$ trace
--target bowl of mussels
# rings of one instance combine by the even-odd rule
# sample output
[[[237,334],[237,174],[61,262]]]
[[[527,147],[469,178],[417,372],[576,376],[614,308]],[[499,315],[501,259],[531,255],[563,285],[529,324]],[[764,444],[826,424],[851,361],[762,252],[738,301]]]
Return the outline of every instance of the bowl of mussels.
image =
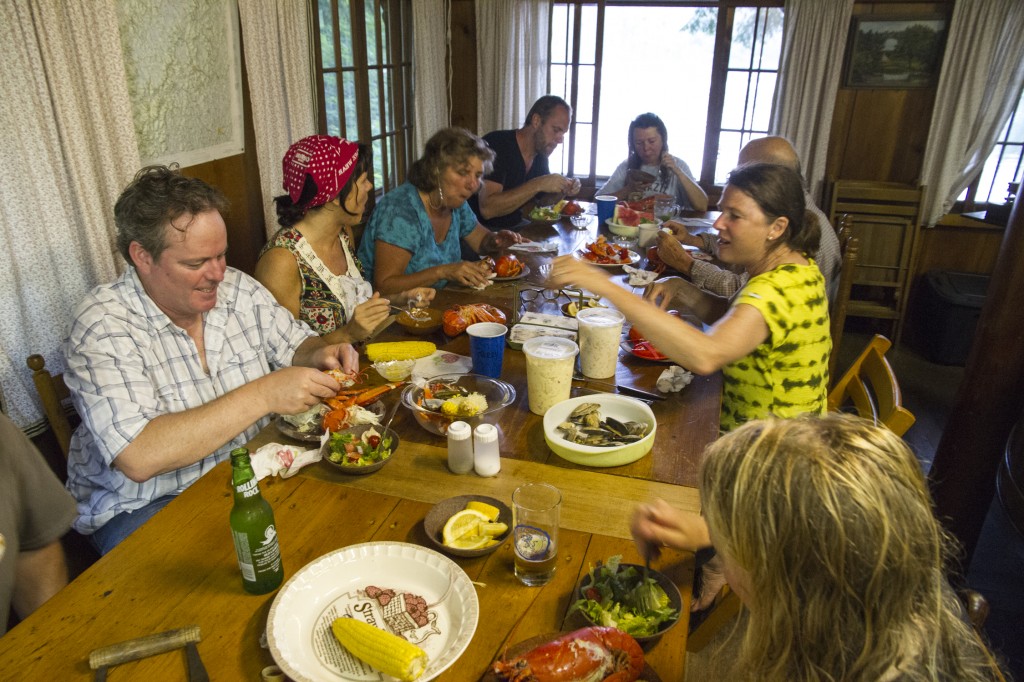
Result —
[[[602,467],[620,466],[640,459],[652,450],[656,432],[656,420],[651,408],[642,401],[616,394],[598,393],[568,399],[552,406],[543,418],[545,440],[553,452],[571,462],[587,466]]]

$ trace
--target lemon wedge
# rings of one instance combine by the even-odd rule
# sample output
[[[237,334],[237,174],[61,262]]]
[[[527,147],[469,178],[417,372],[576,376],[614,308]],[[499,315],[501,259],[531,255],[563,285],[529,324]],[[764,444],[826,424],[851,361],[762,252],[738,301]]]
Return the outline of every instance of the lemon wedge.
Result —
[[[500,510],[492,505],[479,501],[469,501],[465,509],[475,510],[485,515],[489,521],[495,522],[500,514]]]
[[[480,525],[479,530],[480,534],[489,537],[493,538],[501,535],[509,529],[506,523],[484,523]]]
[[[490,522],[487,516],[480,512],[472,509],[464,509],[451,516],[446,523],[442,533],[443,543],[448,546],[465,549],[467,547],[458,547],[455,543],[460,540],[482,535],[479,531],[481,524]],[[487,536],[482,536],[484,541],[488,540]]]
[[[472,550],[484,548],[496,542],[491,538],[486,536],[473,535],[464,537],[457,538],[452,542],[445,542],[445,545],[452,548],[464,550]]]

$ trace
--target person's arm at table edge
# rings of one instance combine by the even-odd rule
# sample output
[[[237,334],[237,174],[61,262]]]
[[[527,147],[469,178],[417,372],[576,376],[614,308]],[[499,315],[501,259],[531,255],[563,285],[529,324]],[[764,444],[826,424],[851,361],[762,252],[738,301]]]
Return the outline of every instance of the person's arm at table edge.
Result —
[[[15,577],[11,605],[20,618],[24,619],[32,613],[68,584],[68,574],[64,551],[59,539],[37,549],[18,552],[15,567]]]
[[[521,208],[538,194],[544,192],[564,194],[567,180],[562,176],[555,173],[534,178],[515,188],[505,189],[503,185],[493,181],[485,179],[480,188],[478,198],[478,204],[482,218],[487,219],[507,215]]]
[[[334,379],[319,370],[344,366],[348,370],[353,369],[354,349],[346,345],[329,345],[318,337],[308,337],[295,351],[292,367],[271,372],[198,407],[178,412],[162,414],[151,420],[143,429],[113,460],[113,465],[132,481],[141,483],[153,477],[200,461],[260,419],[271,413],[288,414],[296,413],[313,406],[321,399],[335,395],[339,387]]]

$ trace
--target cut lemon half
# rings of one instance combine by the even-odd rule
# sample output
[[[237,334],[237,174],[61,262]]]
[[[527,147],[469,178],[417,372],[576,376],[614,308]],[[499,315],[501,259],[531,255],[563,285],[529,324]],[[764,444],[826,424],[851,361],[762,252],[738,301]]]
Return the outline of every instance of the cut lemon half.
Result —
[[[448,546],[456,547],[455,542],[460,539],[475,536],[481,536],[480,529],[481,524],[490,522],[488,518],[481,512],[471,509],[464,509],[451,516],[444,526],[442,534],[443,543]],[[486,540],[488,536],[482,536]]]
[[[489,521],[496,521],[501,511],[495,506],[479,501],[474,501],[467,502],[466,509],[475,510],[485,515]]]

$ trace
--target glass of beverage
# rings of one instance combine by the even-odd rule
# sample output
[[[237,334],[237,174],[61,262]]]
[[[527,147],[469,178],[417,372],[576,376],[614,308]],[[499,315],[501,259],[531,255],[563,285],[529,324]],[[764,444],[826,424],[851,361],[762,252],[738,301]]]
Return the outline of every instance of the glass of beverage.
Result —
[[[552,580],[556,567],[561,497],[559,489],[545,483],[530,483],[518,487],[514,492],[512,498],[514,553],[514,568],[516,577],[526,586],[541,586]]]
[[[669,220],[675,216],[678,208],[673,202],[672,198],[659,198],[655,201],[654,208],[654,214],[656,218],[664,222]]]

